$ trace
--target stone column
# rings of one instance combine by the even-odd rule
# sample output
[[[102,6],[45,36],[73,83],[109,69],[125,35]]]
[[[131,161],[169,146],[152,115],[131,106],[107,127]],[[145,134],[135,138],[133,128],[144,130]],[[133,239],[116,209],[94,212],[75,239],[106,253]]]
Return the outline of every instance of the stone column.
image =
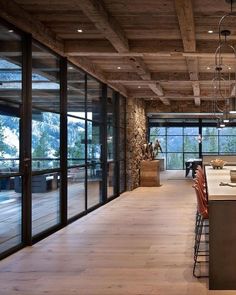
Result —
[[[126,169],[127,179],[127,190],[133,190],[139,186],[139,176],[140,164],[143,159],[142,149],[143,145],[148,141],[146,140],[147,134],[147,125],[145,107],[145,101],[141,99],[127,98],[126,119],[127,132],[126,151],[127,171]]]

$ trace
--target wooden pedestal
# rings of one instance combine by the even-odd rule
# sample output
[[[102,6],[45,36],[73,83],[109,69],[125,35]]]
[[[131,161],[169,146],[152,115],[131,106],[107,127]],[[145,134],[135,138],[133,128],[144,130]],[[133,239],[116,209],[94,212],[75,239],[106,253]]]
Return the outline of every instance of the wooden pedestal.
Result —
[[[143,161],[141,162],[140,175],[140,186],[147,187],[155,187],[160,186],[160,164],[158,160],[155,160],[151,161]]]

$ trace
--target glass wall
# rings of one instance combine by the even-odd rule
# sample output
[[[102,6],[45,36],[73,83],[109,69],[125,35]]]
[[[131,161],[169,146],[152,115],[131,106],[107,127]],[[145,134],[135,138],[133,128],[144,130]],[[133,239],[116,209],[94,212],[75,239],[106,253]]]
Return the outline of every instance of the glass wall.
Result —
[[[3,253],[9,249],[14,247],[22,243],[22,202],[23,198],[21,190],[17,192],[16,185],[17,179],[22,179],[23,175],[20,166],[20,159],[21,115],[22,93],[22,45],[21,36],[16,32],[10,28],[0,25],[0,43],[6,45],[0,55],[0,253]]]
[[[115,189],[116,187],[115,182],[117,178],[116,173],[117,161],[115,146],[115,142],[117,130],[117,113],[115,113],[116,101],[115,92],[110,88],[108,88],[107,91],[107,198],[111,197],[116,194],[115,193]]]
[[[102,133],[105,129],[104,115],[102,93],[102,84],[90,76],[87,76],[87,208],[90,208],[102,202],[102,193],[103,179],[102,166],[105,164],[102,158],[102,139],[106,133]]]
[[[158,139],[164,152],[159,154],[159,157],[166,159],[166,169],[184,169],[186,161],[192,158],[201,158],[202,155],[213,154],[218,155],[229,154],[231,155],[236,154],[236,126],[235,122],[231,122],[231,126],[226,127],[219,130],[213,120],[196,120],[189,123],[183,120],[177,121],[174,124],[170,119],[159,123],[154,123],[150,122],[149,133],[149,139],[151,143]]]
[[[50,51],[41,46],[37,43],[33,41],[32,50],[32,171],[33,169],[31,186],[32,196],[32,232],[33,236],[38,234],[60,223],[60,133],[60,59]]]
[[[76,68],[72,64],[68,63],[67,68],[67,163],[68,169],[67,176],[68,184],[67,188],[68,202],[68,219],[77,215],[80,213],[85,211],[86,207],[85,199],[86,195],[86,166],[85,168],[86,160],[86,122],[85,93],[85,73]]]
[[[0,259],[19,248],[37,241],[74,220],[103,204],[111,197],[116,197],[125,190],[125,99],[105,84],[100,82],[53,52],[33,39],[28,34],[18,33],[13,29],[0,25],[0,41],[4,43],[5,49],[0,55],[0,214]],[[119,142],[119,154],[116,150]]]

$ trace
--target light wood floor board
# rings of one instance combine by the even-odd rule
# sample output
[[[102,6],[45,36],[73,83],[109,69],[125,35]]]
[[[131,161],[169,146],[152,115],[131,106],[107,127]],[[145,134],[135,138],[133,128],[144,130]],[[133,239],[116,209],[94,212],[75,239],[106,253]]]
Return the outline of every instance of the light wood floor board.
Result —
[[[39,295],[43,294],[56,295],[171,295],[194,295],[219,294],[223,295],[236,294],[236,291],[208,291],[206,279],[198,280],[192,277],[193,251],[193,231],[196,206],[194,192],[191,187],[192,183],[190,180],[170,180],[170,173],[164,171],[161,175],[162,186],[153,188],[139,188],[131,192],[124,193],[121,197],[100,208],[60,231],[31,247],[26,248],[0,262],[0,295]]]

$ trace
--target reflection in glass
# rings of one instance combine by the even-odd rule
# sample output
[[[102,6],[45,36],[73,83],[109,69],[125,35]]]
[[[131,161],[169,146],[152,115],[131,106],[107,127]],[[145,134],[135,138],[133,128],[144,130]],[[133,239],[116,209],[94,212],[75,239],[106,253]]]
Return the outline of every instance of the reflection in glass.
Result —
[[[68,63],[67,71],[67,104],[68,114],[78,117],[83,118],[85,118],[85,113],[86,115],[85,108],[85,74],[74,66],[72,64]]]
[[[108,198],[114,195],[115,193],[114,188],[115,190],[115,174],[114,176],[115,163],[111,162],[108,162],[107,165],[108,165],[107,176],[107,196]]]
[[[114,132],[115,128],[113,126],[109,125],[107,125],[107,159],[110,160],[114,160],[115,158],[114,152],[115,154],[114,148],[115,150],[114,143]]]
[[[100,135],[101,130],[101,126],[100,124],[96,122],[92,122],[88,121],[87,124],[87,153],[88,161],[93,162],[100,162],[101,158],[101,133]]]
[[[101,88],[102,84],[93,78],[89,76],[88,75],[87,82],[87,118],[91,120],[95,120],[96,121],[101,122],[103,119],[101,115],[102,111],[102,92]]]
[[[56,168],[60,166],[60,115],[54,113],[33,111],[32,130],[32,170],[40,170],[45,169]]]
[[[68,177],[68,218],[70,218],[77,215],[85,210],[85,168],[83,167],[76,167],[68,169],[67,179]]]
[[[9,115],[0,115],[0,172],[3,171],[7,173],[15,172],[19,172],[19,142],[20,118],[14,116],[14,112],[12,112],[12,108],[8,105],[9,106],[5,106],[5,111],[6,109],[9,111]],[[4,113],[4,111],[0,111],[0,113]]]
[[[68,165],[71,166],[71,165],[84,164],[85,162],[85,120],[73,117],[68,116],[67,118],[68,126],[68,130],[67,128],[68,134]]]
[[[57,172],[50,173],[32,176],[32,183],[31,187],[32,191],[32,234],[35,235],[40,233],[46,230],[59,223],[60,219],[60,174]]]
[[[21,117],[20,105],[22,102],[22,41],[21,36],[16,33],[12,29],[0,24],[0,41],[2,48],[0,56],[0,143],[0,228],[0,253],[8,250],[20,244],[22,240],[22,196],[20,192],[16,192],[15,187],[15,178],[11,174],[15,172],[19,172],[20,136],[20,115]]]
[[[4,178],[0,178],[0,252],[5,251],[21,243],[21,239],[22,215],[21,216],[22,208],[22,197],[21,193],[16,191],[15,186],[15,177],[6,177]],[[5,172],[0,172],[3,173]]]
[[[60,112],[60,77],[59,73],[60,69],[60,61],[59,57],[53,54],[42,46],[35,42],[33,42],[32,47],[32,103],[33,107],[35,107],[49,110],[51,111]]]
[[[92,164],[94,165],[90,165],[87,170],[87,188],[88,208],[92,207],[98,204],[102,201],[102,172],[101,165],[99,164]]]

